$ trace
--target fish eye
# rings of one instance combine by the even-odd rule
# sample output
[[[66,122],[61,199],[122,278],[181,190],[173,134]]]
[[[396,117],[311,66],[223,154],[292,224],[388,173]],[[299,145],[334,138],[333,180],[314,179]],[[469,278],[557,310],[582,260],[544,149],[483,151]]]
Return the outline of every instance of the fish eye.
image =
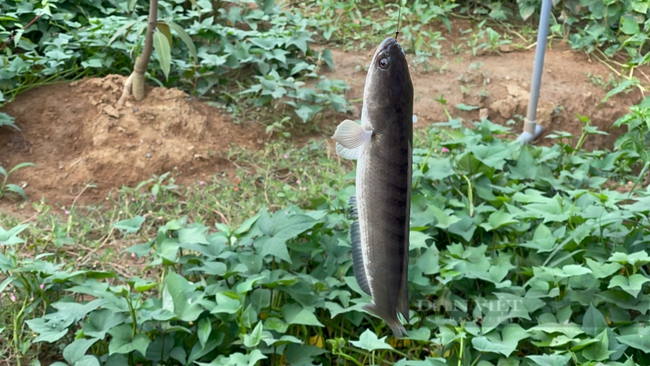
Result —
[[[387,70],[390,65],[390,61],[389,57],[384,57],[379,60],[379,67],[382,69]]]

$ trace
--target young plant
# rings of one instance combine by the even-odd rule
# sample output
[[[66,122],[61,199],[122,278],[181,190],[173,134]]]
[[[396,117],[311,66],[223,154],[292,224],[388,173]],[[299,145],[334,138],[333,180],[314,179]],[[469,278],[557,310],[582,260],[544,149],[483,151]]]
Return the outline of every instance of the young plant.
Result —
[[[8,171],[4,167],[0,166],[0,175],[2,175],[2,182],[0,185],[0,198],[6,195],[17,194],[24,199],[28,199],[23,189],[19,185],[13,184],[8,183],[9,176],[16,171],[23,168],[34,166],[36,166],[36,164],[28,162],[24,162],[16,165]]]

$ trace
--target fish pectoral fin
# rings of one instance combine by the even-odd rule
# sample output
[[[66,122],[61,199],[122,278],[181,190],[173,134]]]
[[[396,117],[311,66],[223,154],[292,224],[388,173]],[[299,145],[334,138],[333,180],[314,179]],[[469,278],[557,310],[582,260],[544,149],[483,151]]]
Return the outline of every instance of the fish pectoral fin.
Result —
[[[373,131],[365,129],[360,125],[351,120],[347,119],[340,123],[332,137],[337,143],[336,149],[339,156],[346,159],[353,160],[357,160],[359,157],[362,149],[365,144],[370,141]]]

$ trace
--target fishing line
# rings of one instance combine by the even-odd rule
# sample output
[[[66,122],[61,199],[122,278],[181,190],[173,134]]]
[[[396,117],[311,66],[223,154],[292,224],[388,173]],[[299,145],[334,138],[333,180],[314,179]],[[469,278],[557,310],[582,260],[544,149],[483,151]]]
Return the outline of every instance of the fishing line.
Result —
[[[395,33],[395,37],[394,38],[396,42],[397,40],[397,38],[400,32],[401,26],[401,15],[402,1],[400,1],[400,4],[398,12],[398,20],[397,29]]]

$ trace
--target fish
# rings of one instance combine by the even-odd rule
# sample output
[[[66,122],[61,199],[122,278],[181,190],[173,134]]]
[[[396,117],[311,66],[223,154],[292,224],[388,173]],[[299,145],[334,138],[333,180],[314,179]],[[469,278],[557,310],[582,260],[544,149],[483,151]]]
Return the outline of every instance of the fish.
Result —
[[[356,160],[356,195],[350,197],[351,218],[356,219],[351,225],[350,232],[354,275],[361,289],[371,297],[372,301],[364,306],[365,310],[383,319],[397,338],[406,335],[406,329],[399,320],[398,312],[409,322],[408,274],[411,189],[412,181],[413,109],[414,90],[405,53],[395,38],[390,37],[383,40],[374,53],[365,81],[360,125],[349,119],[341,121],[332,137],[336,142],[337,155],[345,159]]]

